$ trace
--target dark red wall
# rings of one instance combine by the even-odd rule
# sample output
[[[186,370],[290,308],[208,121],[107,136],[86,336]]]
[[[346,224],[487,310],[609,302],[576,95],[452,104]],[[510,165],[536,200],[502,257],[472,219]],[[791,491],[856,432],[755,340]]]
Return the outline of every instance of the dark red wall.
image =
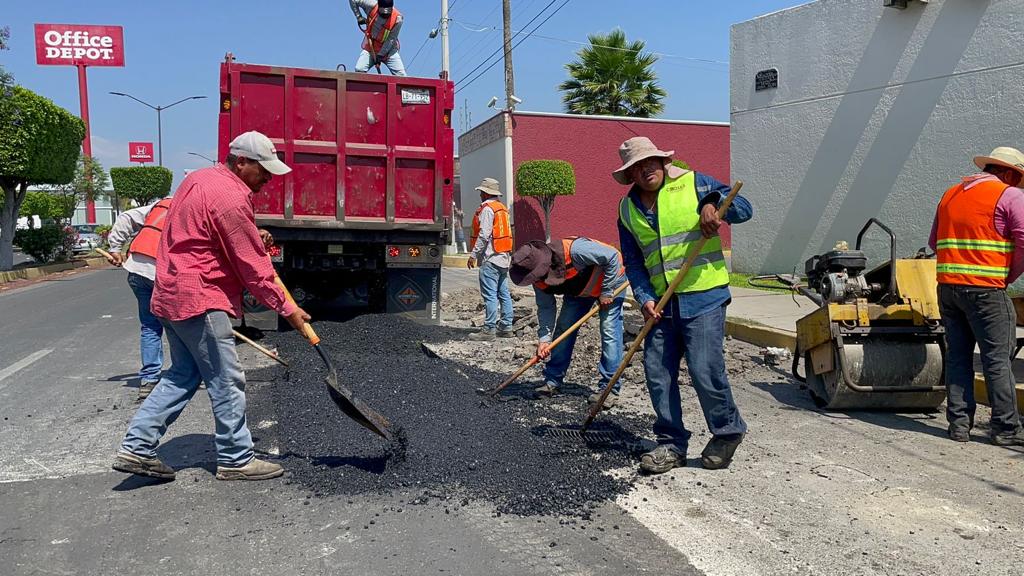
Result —
[[[576,179],[576,195],[567,197],[559,197],[552,212],[552,238],[575,235],[585,236],[618,245],[616,221],[618,202],[629,189],[612,180],[611,173],[621,165],[617,149],[623,141],[634,136],[648,136],[661,150],[675,150],[675,158],[686,161],[694,170],[708,174],[723,182],[729,183],[729,127],[687,124],[599,119],[583,117],[537,116],[515,115],[513,136],[513,158],[515,169],[524,161],[540,159],[556,159],[573,163]],[[532,198],[518,198],[514,204],[516,246],[531,240],[544,238],[544,217],[538,203]],[[728,245],[730,237],[727,227],[722,228],[723,241]]]

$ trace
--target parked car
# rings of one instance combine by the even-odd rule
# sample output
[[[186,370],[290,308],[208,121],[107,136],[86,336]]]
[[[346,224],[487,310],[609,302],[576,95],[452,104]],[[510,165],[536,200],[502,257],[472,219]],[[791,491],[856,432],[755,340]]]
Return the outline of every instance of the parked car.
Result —
[[[101,246],[102,242],[101,236],[95,232],[97,225],[83,224],[71,226],[76,231],[77,235],[72,250],[73,253],[85,253],[90,252],[96,248]]]

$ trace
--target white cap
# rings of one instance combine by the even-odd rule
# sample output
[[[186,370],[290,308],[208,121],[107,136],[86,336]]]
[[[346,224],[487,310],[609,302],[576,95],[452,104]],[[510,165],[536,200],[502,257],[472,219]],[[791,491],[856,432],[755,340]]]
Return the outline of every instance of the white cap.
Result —
[[[229,144],[229,154],[258,161],[264,168],[274,175],[282,175],[290,172],[291,168],[278,158],[276,149],[268,137],[257,131],[249,131],[238,136]]]

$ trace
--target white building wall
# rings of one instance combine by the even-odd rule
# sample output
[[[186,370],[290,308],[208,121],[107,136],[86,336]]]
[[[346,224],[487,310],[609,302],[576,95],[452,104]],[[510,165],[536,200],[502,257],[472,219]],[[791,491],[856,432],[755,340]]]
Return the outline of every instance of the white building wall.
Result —
[[[479,192],[474,190],[486,176],[499,180],[503,196],[499,199],[511,209],[510,188],[506,173],[507,167],[511,162],[506,138],[502,137],[467,154],[461,155],[460,194],[465,219],[464,228],[468,244],[470,238],[472,217],[480,203]]]
[[[731,32],[731,174],[746,183],[743,192],[755,206],[753,221],[733,228],[733,265],[738,270],[748,272],[802,271],[805,258],[829,250],[838,239],[852,242],[867,219],[876,216],[896,231],[898,255],[909,255],[926,244],[936,204],[944,191],[962,176],[977,171],[971,159],[1004,144],[1024,149],[1024,0],[909,0],[907,10],[883,7],[881,0],[821,0],[734,25]],[[778,88],[755,92],[755,73],[772,68],[778,69]],[[870,262],[876,264],[888,255],[877,229],[866,243]]]

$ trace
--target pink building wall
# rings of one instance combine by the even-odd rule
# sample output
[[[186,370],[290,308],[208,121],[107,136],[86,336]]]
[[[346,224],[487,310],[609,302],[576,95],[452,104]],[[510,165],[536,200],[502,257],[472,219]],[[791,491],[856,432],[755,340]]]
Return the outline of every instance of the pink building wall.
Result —
[[[675,158],[686,161],[696,171],[708,174],[723,182],[729,183],[729,125],[631,120],[596,117],[530,114],[519,113],[513,115],[513,160],[515,170],[524,161],[540,159],[555,159],[571,162],[575,171],[577,187],[575,196],[557,198],[552,214],[552,239],[573,235],[581,235],[618,245],[616,221],[618,202],[629,189],[611,179],[611,172],[621,166],[617,148],[624,140],[637,135],[647,136],[663,150],[675,150]],[[517,197],[514,209],[516,246],[534,239],[544,239],[544,215],[535,199]],[[726,225],[722,231],[723,240],[728,247],[730,240],[729,230]]]

